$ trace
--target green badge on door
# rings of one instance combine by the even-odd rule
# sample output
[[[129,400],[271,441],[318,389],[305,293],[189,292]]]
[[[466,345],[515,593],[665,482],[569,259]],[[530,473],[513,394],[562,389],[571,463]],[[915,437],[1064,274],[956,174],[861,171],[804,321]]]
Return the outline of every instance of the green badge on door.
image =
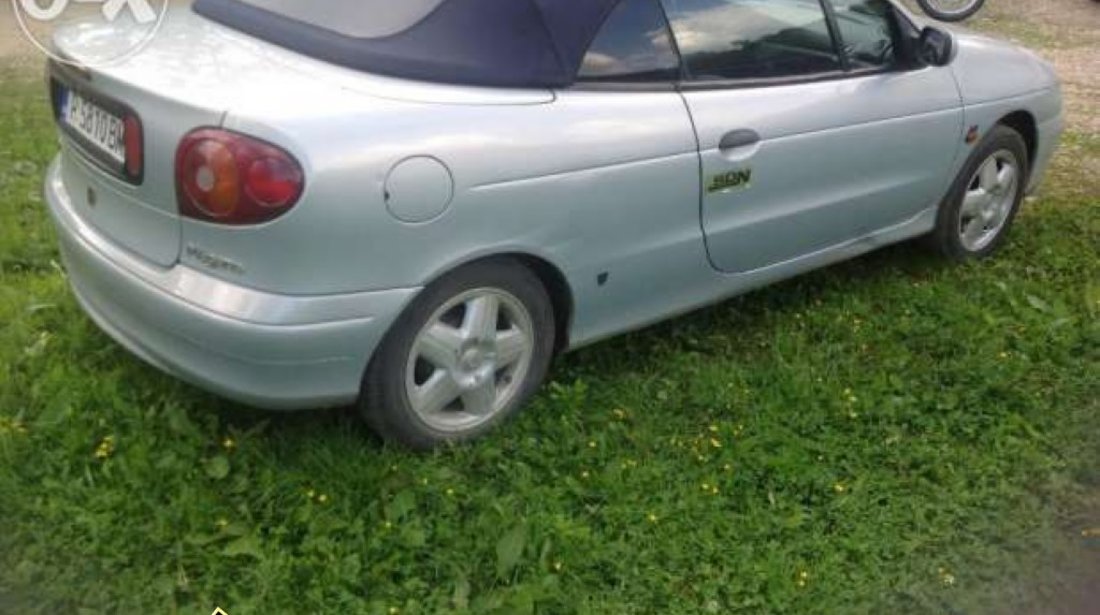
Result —
[[[711,182],[706,190],[709,193],[747,188],[751,185],[752,169],[741,169],[719,174],[711,178]]]

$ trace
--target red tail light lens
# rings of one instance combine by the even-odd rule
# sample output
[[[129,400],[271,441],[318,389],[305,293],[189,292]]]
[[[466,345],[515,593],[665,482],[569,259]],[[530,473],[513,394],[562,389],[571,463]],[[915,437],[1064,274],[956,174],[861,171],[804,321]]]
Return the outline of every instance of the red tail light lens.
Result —
[[[125,166],[126,174],[131,178],[141,178],[144,164],[143,139],[142,123],[133,115],[127,115],[123,122],[124,131],[123,135],[125,156]]]
[[[178,148],[176,160],[176,179],[180,213],[185,216],[215,223],[231,225],[250,225],[270,221],[286,213],[298,202],[304,187],[304,176],[300,165],[288,152],[271,144],[237,133],[219,129],[200,129],[186,135]]]

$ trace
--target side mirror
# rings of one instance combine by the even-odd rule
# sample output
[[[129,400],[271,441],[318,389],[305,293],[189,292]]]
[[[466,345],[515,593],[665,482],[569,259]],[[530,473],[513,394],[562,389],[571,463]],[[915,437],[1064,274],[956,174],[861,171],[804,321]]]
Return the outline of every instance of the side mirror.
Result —
[[[917,55],[920,61],[927,65],[936,66],[946,66],[952,62],[954,51],[954,40],[949,32],[934,27],[927,27],[921,32],[917,48]]]

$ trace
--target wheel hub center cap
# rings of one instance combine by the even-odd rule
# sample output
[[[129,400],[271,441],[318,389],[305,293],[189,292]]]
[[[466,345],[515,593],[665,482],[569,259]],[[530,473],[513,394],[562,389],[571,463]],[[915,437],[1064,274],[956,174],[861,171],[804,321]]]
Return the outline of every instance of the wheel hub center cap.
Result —
[[[487,366],[491,361],[491,357],[489,353],[482,349],[477,347],[472,347],[463,352],[459,361],[459,365],[464,372],[475,372],[480,370]]]

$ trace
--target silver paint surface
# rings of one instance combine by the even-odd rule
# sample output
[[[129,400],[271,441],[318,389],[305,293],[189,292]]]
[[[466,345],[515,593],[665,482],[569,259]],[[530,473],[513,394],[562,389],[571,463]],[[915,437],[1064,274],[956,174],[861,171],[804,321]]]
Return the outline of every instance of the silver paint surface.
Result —
[[[185,10],[173,10],[154,43],[123,64],[97,70],[83,87],[127,103],[141,115],[146,133],[146,178],[137,188],[104,176],[66,141],[46,181],[46,192],[75,291],[93,318],[116,339],[159,367],[233,399],[272,408],[306,408],[351,402],[358,393],[361,376],[380,339],[419,290],[448,271],[478,258],[514,254],[539,259],[562,273],[575,305],[568,335],[575,348],[932,230],[939,203],[970,152],[963,139],[970,125],[984,132],[1010,113],[1027,112],[1038,126],[1039,140],[1029,187],[1037,187],[1063,128],[1060,87],[1051,67],[1028,50],[959,31],[957,57],[950,66],[799,84],[700,91],[506,90],[421,83],[354,72],[295,54],[209,22]],[[230,229],[177,216],[173,162],[179,138],[198,126],[220,126],[273,142],[299,158],[308,180],[302,199],[289,214],[260,226]],[[403,160],[437,159],[450,173],[453,193],[441,214],[431,203],[401,203],[411,223],[392,213],[385,200],[387,178]],[[83,49],[113,45],[109,28],[81,27],[59,33],[56,45],[78,60]],[[743,151],[719,152],[721,135],[738,128],[755,130],[762,141]],[[746,169],[753,173],[748,187],[707,194],[712,175]],[[98,195],[95,208],[81,202],[90,188]],[[424,190],[425,198],[441,199],[439,184]]]

